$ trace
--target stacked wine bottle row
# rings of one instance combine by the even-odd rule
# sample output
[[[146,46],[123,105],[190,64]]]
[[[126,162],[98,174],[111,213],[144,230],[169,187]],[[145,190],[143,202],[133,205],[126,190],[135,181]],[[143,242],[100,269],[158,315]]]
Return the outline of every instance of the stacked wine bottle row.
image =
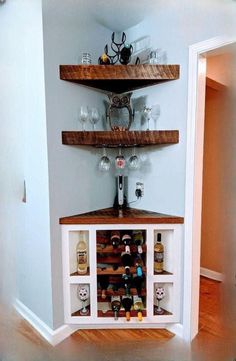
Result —
[[[97,231],[97,263],[98,317],[109,317],[114,316],[115,321],[120,317],[125,317],[128,322],[131,317],[137,317],[139,321],[142,321],[142,317],[146,315],[146,249],[145,245],[146,239],[146,232],[142,230],[124,231]]]

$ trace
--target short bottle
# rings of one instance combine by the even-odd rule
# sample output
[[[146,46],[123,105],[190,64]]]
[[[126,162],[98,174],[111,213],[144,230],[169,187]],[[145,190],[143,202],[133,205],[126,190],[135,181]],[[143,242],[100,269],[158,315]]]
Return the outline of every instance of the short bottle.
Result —
[[[76,248],[77,258],[77,270],[78,274],[86,274],[88,269],[88,260],[87,243],[85,239],[81,238],[78,243]]]
[[[164,269],[164,247],[162,243],[161,242],[161,233],[158,233],[157,236],[157,241],[154,247],[154,269],[155,273],[162,273]]]
[[[98,62],[100,65],[110,65],[111,63],[109,56],[105,53],[104,53],[99,57]]]

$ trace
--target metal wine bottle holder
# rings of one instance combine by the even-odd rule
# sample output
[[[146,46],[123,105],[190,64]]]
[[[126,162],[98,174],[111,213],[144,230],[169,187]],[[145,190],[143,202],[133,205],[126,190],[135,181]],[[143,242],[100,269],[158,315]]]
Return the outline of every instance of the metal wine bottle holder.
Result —
[[[125,46],[126,39],[126,35],[124,32],[122,33],[121,42],[119,42],[119,43],[115,41],[115,32],[113,32],[111,38],[112,42],[111,44],[111,48],[115,55],[112,55],[108,54],[108,45],[106,45],[104,49],[104,52],[109,58],[112,66],[118,62],[123,65],[127,65],[131,61],[131,57],[133,50],[133,49],[132,45]]]

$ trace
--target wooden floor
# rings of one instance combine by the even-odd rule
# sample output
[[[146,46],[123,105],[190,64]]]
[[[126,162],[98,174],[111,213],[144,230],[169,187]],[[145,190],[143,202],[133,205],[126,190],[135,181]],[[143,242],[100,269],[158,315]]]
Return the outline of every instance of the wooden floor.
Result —
[[[123,341],[136,341],[141,342],[143,339],[152,341],[159,340],[167,340],[173,338],[174,334],[167,330],[163,329],[144,329],[136,330],[132,329],[122,330],[116,330],[114,329],[110,330],[106,330],[82,330],[73,334],[71,337],[79,342],[89,342],[97,343],[101,344],[101,342],[106,343],[113,343],[118,341],[116,340]]]
[[[191,344],[187,344],[182,340],[166,330],[86,330],[77,332],[55,347],[51,346],[44,340],[23,320],[19,316],[15,314],[9,317],[7,312],[0,312],[0,360],[9,361],[79,361],[85,360],[92,361],[138,361],[142,360],[147,361],[234,361],[236,354],[236,333],[232,332],[230,336],[226,338],[222,331],[224,328],[224,318],[220,308],[221,300],[221,284],[205,278],[201,278],[200,311],[200,330],[198,335]]]

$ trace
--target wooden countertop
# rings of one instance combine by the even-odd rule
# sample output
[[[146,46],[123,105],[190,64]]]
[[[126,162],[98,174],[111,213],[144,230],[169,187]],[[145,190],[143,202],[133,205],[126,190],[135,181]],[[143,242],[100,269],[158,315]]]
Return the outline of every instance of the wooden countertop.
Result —
[[[112,208],[107,208],[82,214],[66,217],[60,218],[60,224],[160,224],[184,224],[184,218],[182,217],[174,216],[143,210],[131,208],[127,208],[120,211],[116,209]]]

